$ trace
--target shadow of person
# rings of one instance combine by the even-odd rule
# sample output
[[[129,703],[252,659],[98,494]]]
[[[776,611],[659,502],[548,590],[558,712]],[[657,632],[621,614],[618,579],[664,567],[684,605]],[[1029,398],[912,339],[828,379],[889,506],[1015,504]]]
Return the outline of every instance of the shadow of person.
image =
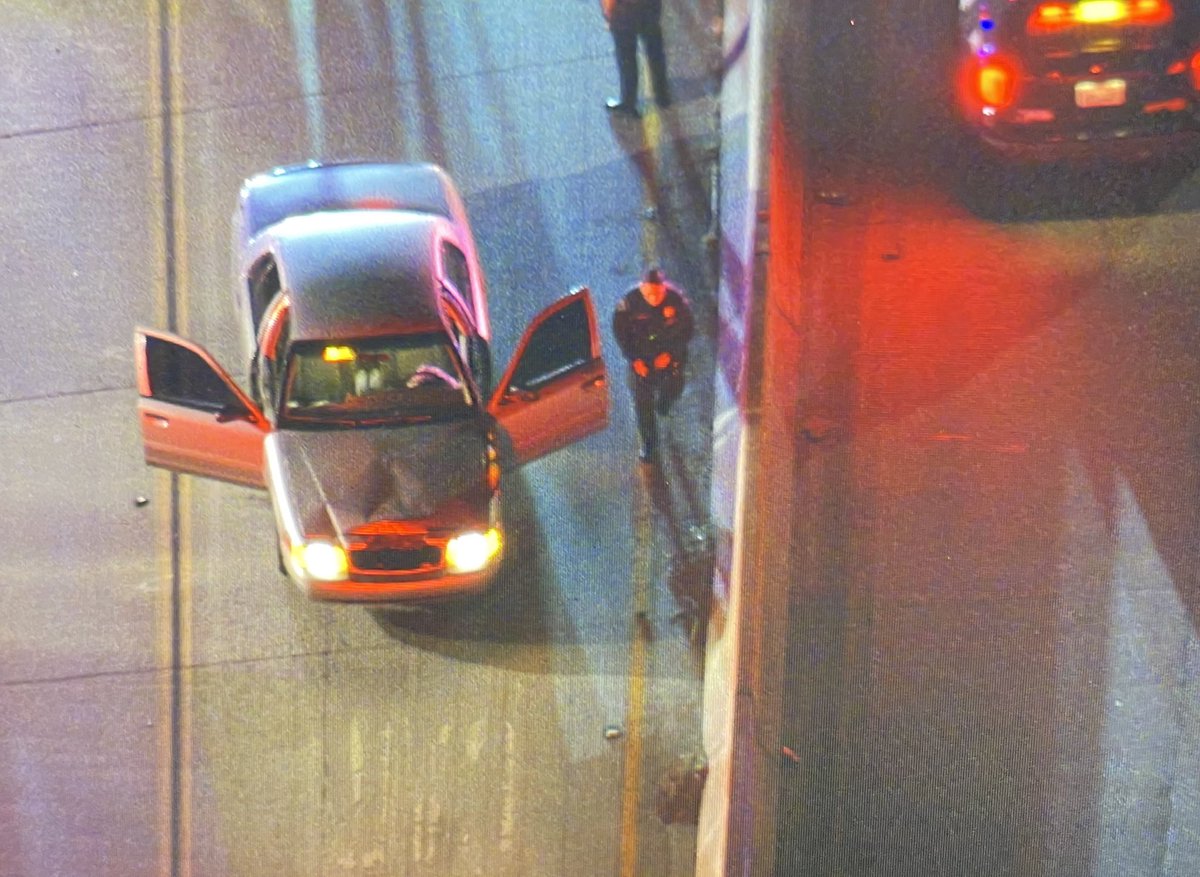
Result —
[[[669,449],[659,466],[643,468],[645,482],[657,522],[665,531],[671,552],[667,575],[667,587],[677,607],[671,621],[682,624],[693,646],[702,647],[710,609],[714,556],[710,531],[695,489],[694,477],[686,471],[685,461],[675,443],[665,442]]]

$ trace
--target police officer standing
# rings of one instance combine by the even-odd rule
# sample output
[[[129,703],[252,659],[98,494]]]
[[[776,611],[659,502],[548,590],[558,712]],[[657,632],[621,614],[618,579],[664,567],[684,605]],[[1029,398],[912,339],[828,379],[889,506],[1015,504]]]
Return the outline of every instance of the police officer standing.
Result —
[[[639,283],[627,291],[618,303],[613,318],[613,331],[621,351],[630,364],[630,380],[641,447],[639,458],[646,463],[657,462],[658,427],[656,413],[666,415],[683,390],[688,344],[693,334],[694,322],[690,304],[682,291],[666,280],[660,269],[651,267]]]
[[[606,100],[606,107],[611,111],[637,118],[640,114],[638,107],[638,68],[637,49],[639,40],[644,48],[653,86],[655,100],[659,107],[667,108],[671,103],[668,81],[667,64],[661,25],[662,11],[662,0],[601,0],[601,9],[613,39],[620,86],[620,97]]]

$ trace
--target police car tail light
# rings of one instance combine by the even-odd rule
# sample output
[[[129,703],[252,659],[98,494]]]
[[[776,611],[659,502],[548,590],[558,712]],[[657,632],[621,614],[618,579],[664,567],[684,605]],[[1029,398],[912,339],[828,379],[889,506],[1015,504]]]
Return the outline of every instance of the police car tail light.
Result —
[[[1194,90],[1200,91],[1200,50],[1197,50],[1192,56],[1190,62],[1190,74],[1192,85]]]
[[[1027,22],[1027,33],[1037,35],[1057,32],[1071,27],[1074,23],[1073,4],[1065,2],[1045,2],[1038,5],[1031,14]]]
[[[985,106],[1001,110],[1011,105],[1014,99],[1017,74],[1012,64],[1000,58],[991,58],[978,68],[975,79],[975,89],[977,97]]]
[[[1164,25],[1172,21],[1174,17],[1174,10],[1169,0],[1133,0],[1130,4],[1130,21],[1135,24],[1154,26]]]

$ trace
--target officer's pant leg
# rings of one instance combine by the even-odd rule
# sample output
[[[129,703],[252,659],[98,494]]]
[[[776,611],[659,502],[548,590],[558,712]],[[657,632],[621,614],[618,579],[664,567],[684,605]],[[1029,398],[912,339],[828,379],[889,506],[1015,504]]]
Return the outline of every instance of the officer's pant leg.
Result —
[[[656,415],[654,410],[655,388],[650,381],[631,376],[632,389],[634,397],[635,412],[642,453],[654,452],[657,447],[658,435]]]
[[[657,412],[664,415],[669,412],[682,393],[684,385],[684,376],[682,368],[675,367],[660,378],[657,401]]]
[[[667,71],[667,65],[662,31],[659,23],[655,22],[646,26],[641,33],[641,38],[646,54],[656,102],[661,106],[667,106],[671,101]]]
[[[614,46],[620,86],[620,101],[627,106],[633,107],[637,105],[638,89],[637,32],[633,29],[621,27],[611,29]]]

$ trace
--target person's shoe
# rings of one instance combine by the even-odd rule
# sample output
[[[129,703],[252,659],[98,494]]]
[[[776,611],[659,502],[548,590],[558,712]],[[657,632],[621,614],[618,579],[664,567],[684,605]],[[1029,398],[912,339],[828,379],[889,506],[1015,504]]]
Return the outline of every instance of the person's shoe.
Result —
[[[646,465],[657,465],[659,461],[658,450],[652,446],[651,448],[642,448],[639,453],[639,458],[640,462]]]
[[[608,98],[605,103],[606,108],[611,112],[635,118],[640,118],[640,113],[635,104],[626,103],[616,98]]]

